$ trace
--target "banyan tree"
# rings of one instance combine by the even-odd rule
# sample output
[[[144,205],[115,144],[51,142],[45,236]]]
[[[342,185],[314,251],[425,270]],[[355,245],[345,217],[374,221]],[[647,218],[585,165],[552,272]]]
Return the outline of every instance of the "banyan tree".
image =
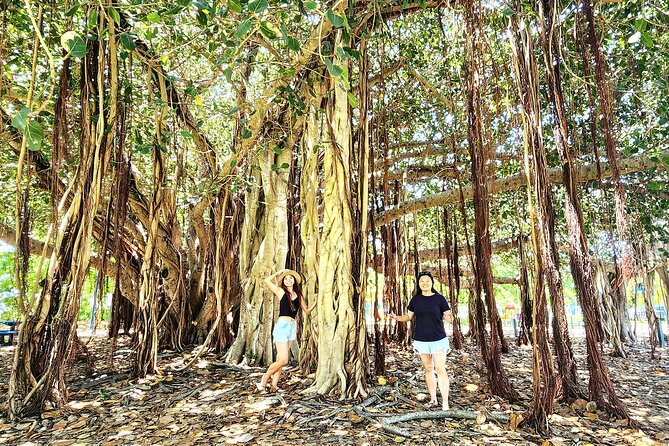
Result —
[[[482,379],[493,394],[510,401],[520,398],[500,359],[515,344],[504,331],[498,301],[500,285],[513,290],[522,311],[519,343],[532,343],[534,388],[527,422],[543,433],[556,404],[585,397],[615,416],[630,418],[608,374],[606,351],[623,356],[627,343],[638,342],[629,329],[626,292],[641,282],[646,313],[653,314],[655,283],[667,290],[666,165],[667,95],[660,92],[668,58],[653,56],[669,49],[660,5],[544,0],[499,4],[476,0],[436,2],[254,1],[67,2],[66,7],[19,0],[2,2],[0,49],[0,156],[2,160],[2,240],[14,246],[16,306],[23,319],[12,369],[8,408],[13,419],[68,401],[65,374],[74,354],[83,352],[76,331],[88,271],[95,270],[100,294],[109,294],[109,337],[131,334],[134,376],[160,373],[159,351],[198,348],[186,367],[202,352],[215,352],[232,364],[267,365],[275,359],[271,335],[279,304],[262,280],[285,266],[301,271],[305,300],[318,303],[316,313],[300,320],[300,343],[293,353],[303,371],[315,374],[309,392],[351,398],[366,397],[373,373],[384,374],[386,343],[409,344],[411,331],[385,321],[384,312],[403,313],[415,286],[412,276],[420,270],[431,270],[458,317],[453,328],[453,347],[475,343],[483,365]],[[580,382],[566,315],[566,281],[572,286],[584,320],[589,381]]]

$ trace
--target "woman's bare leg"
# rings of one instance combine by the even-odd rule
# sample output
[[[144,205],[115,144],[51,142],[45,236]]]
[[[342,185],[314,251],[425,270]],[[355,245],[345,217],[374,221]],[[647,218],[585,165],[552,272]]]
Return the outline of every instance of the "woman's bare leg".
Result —
[[[436,397],[437,383],[434,374],[434,367],[432,355],[428,354],[420,354],[420,357],[423,363],[425,371],[425,379],[427,387],[430,397],[430,403],[437,403],[437,395]]]
[[[277,354],[277,360],[271,364],[265,374],[263,375],[259,384],[259,388],[263,389],[266,387],[269,380],[275,373],[279,372],[279,377],[281,369],[288,363],[288,356],[287,352],[289,351],[290,341],[285,342],[276,342]]]
[[[449,402],[450,380],[445,366],[446,360],[446,352],[444,351],[439,353],[432,356],[433,361],[435,370],[437,374],[439,387],[442,397],[442,410],[449,410]]]

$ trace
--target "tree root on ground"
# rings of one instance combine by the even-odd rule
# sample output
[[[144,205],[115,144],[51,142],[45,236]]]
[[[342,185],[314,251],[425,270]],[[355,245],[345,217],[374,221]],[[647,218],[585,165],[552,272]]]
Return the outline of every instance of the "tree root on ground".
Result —
[[[395,423],[413,420],[424,419],[437,419],[448,418],[455,419],[476,420],[482,413],[477,411],[455,410],[448,410],[446,411],[430,411],[412,412],[400,415],[389,417],[381,420],[381,424],[383,429],[396,435],[407,437],[411,437],[411,433],[392,425]],[[484,413],[487,420],[494,421],[503,424],[509,424],[509,417],[503,414]]]

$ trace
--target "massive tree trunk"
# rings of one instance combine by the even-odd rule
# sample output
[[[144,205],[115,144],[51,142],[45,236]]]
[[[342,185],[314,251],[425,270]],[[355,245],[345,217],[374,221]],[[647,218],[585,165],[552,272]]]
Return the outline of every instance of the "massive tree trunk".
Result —
[[[352,258],[352,247],[354,243],[354,211],[353,206],[357,206],[354,196],[351,166],[366,161],[351,159],[353,154],[350,110],[346,91],[341,78],[330,77],[331,93],[326,105],[329,136],[329,144],[323,142],[323,230],[321,238],[318,278],[319,287],[318,300],[318,323],[319,329],[318,350],[319,360],[314,383],[312,389],[319,394],[328,394],[334,391],[343,398],[366,395],[366,332],[364,322],[364,290],[356,290],[355,283],[359,277],[359,270],[354,270],[354,262]],[[336,37],[335,46],[341,44],[341,37]],[[338,66],[343,63],[335,57]]]
[[[316,84],[320,87],[316,89],[315,96],[309,104],[303,137],[301,143],[302,169],[300,177],[300,204],[302,211],[301,227],[302,250],[302,271],[306,281],[302,288],[305,298],[310,302],[317,297],[319,286],[318,279],[320,235],[320,216],[319,207],[321,178],[320,177],[319,145],[323,135],[324,123],[324,114],[321,108],[324,91],[323,73],[320,73]],[[315,318],[311,316],[306,316],[303,323],[300,353],[300,367],[304,373],[311,373],[317,366],[317,353],[319,333]]]
[[[491,252],[488,192],[488,177],[487,172],[488,148],[484,142],[482,123],[483,103],[481,93],[485,76],[483,58],[483,21],[480,1],[468,0],[466,4],[467,34],[467,87],[468,141],[471,163],[475,216],[475,244],[476,260],[475,273],[476,281],[477,319],[479,333],[478,337],[492,393],[509,400],[515,400],[518,396],[511,386],[501,363],[500,353],[503,342],[503,334],[499,332],[497,308],[493,291],[493,283],[491,265]],[[485,294],[490,324],[490,347],[485,337],[481,294]]]
[[[76,340],[77,319],[83,285],[89,263],[94,220],[103,189],[103,179],[108,167],[112,143],[117,134],[118,86],[118,73],[115,23],[101,12],[97,25],[98,39],[87,41],[86,56],[82,65],[80,119],[82,131],[79,138],[79,164],[71,187],[68,191],[69,204],[60,218],[54,249],[51,256],[47,278],[36,306],[26,316],[19,335],[9,386],[9,416],[14,419],[35,414],[41,411],[46,400],[60,405],[68,398],[64,379],[68,355]],[[109,39],[102,36],[108,30]]]
[[[272,273],[285,267],[288,247],[287,220],[287,169],[272,170],[272,165],[279,166],[292,160],[292,150],[285,146],[279,155],[270,149],[260,153],[256,159],[261,171],[252,173],[256,183],[246,195],[246,204],[240,249],[240,278],[243,284],[243,293],[240,305],[240,326],[235,340],[225,359],[230,363],[269,364],[273,362],[274,355],[271,334],[275,319],[278,314],[278,300],[274,294],[264,286],[263,280]]]

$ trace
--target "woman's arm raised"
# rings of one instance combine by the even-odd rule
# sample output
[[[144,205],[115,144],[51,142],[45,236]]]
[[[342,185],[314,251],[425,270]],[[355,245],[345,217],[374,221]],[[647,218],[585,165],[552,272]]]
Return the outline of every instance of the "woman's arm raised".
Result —
[[[264,284],[276,295],[281,298],[285,293],[283,289],[275,283],[276,277],[286,270],[282,269],[271,275],[267,277],[263,280]]]

